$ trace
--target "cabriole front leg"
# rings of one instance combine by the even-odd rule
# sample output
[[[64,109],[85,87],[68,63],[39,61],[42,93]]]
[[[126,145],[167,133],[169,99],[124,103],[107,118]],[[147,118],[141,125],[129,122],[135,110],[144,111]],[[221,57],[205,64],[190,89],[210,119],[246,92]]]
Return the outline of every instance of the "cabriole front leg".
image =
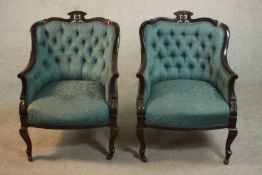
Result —
[[[229,162],[230,157],[232,153],[231,148],[230,148],[232,143],[235,139],[237,135],[238,131],[237,128],[231,129],[229,127],[228,131],[228,135],[226,143],[226,156],[224,162],[224,163],[226,166]]]
[[[31,161],[32,161],[32,145],[31,140],[28,133],[28,128],[26,127],[21,127],[19,130],[20,135],[25,142],[27,146],[26,153],[28,157],[28,160]]]
[[[232,154],[231,147],[232,142],[233,142],[236,137],[238,133],[238,131],[236,127],[236,123],[237,119],[235,115],[234,117],[230,117],[229,120],[229,125],[228,136],[226,141],[225,154],[226,154],[225,157],[224,163],[225,165],[229,164],[229,160]]]
[[[147,162],[147,159],[145,155],[145,150],[146,148],[144,136],[145,118],[143,117],[138,117],[138,122],[136,130],[136,134],[138,139],[140,143],[139,153],[140,157],[140,160],[143,162]]]
[[[231,147],[232,142],[233,142],[236,137],[238,133],[238,131],[236,127],[237,117],[237,104],[234,92],[230,99],[229,103],[230,109],[229,126],[228,136],[226,141],[225,154],[226,154],[225,157],[224,164],[227,165],[232,154]]]
[[[147,162],[147,159],[145,155],[145,145],[144,132],[144,128],[142,127],[138,127],[136,130],[136,134],[140,143],[139,153],[140,157],[140,160],[143,162]]]
[[[110,132],[109,147],[109,152],[106,158],[109,160],[111,160],[113,156],[114,152],[115,154],[115,149],[114,144],[117,136],[119,132],[119,128],[116,126],[112,126],[114,127],[110,127]]]
[[[119,131],[119,127],[117,125],[117,112],[118,104],[117,97],[113,98],[110,98],[109,104],[110,114],[109,124],[110,130],[109,148],[109,152],[106,158],[106,159],[111,160],[115,152],[115,146],[114,146],[116,138],[118,135]]]
[[[27,110],[27,104],[25,99],[21,99],[19,107],[20,120],[21,124],[21,128],[19,130],[20,135],[26,144],[27,145],[26,152],[29,161],[32,161],[32,145],[31,140],[29,136],[28,129],[26,122]]]
[[[224,163],[225,164],[227,165],[229,162],[230,157],[232,153],[231,149],[231,145],[234,140],[236,137],[238,133],[238,131],[235,127],[235,129],[229,129],[228,137],[226,143],[226,151],[225,149],[226,154],[225,158]]]

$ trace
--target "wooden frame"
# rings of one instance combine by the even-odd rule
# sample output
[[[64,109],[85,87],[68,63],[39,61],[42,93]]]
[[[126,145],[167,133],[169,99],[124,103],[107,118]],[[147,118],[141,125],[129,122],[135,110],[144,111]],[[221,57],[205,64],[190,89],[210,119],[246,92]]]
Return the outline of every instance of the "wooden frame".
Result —
[[[30,138],[28,132],[28,127],[32,127],[50,129],[84,129],[109,126],[110,128],[109,152],[106,158],[109,160],[112,159],[113,155],[115,151],[114,144],[119,131],[119,128],[117,124],[118,93],[117,92],[116,82],[119,75],[117,67],[117,60],[119,44],[119,35],[120,29],[118,24],[107,19],[99,17],[87,19],[84,17],[87,13],[80,11],[74,11],[67,13],[70,17],[67,19],[53,17],[37,22],[32,25],[30,30],[31,32],[31,41],[32,47],[30,59],[28,64],[24,70],[18,74],[18,78],[20,78],[22,82],[22,91],[20,96],[20,100],[19,111],[20,117],[21,127],[19,131],[21,136],[25,142],[27,146],[26,152],[28,157],[28,161],[32,161],[32,146]],[[27,117],[27,106],[28,106],[26,98],[27,94],[27,84],[25,75],[33,68],[36,58],[36,30],[38,25],[45,24],[52,21],[59,21],[71,23],[86,23],[96,21],[100,21],[108,25],[112,25],[114,27],[116,36],[115,38],[112,56],[112,75],[110,80],[109,91],[109,124],[80,126],[82,127],[72,126],[57,127],[42,125],[34,125],[27,123],[26,119]]]
[[[161,17],[145,21],[141,25],[139,31],[140,36],[141,52],[141,64],[138,73],[135,75],[139,78],[139,83],[137,99],[136,105],[137,113],[137,125],[136,134],[140,143],[140,147],[139,152],[141,161],[146,162],[147,160],[145,153],[145,149],[144,128],[147,127],[153,128],[185,131],[188,130],[202,130],[217,129],[228,128],[229,132],[227,138],[225,151],[226,155],[224,160],[224,164],[229,164],[229,159],[232,153],[230,147],[233,141],[237,135],[238,131],[236,127],[237,115],[237,105],[235,93],[234,88],[235,80],[239,77],[229,66],[227,60],[227,52],[229,40],[229,36],[230,32],[228,26],[215,20],[208,18],[201,18],[193,19],[190,17],[194,14],[189,11],[178,11],[173,14],[177,17],[173,19]],[[146,53],[144,41],[144,30],[146,26],[157,22],[159,21],[167,21],[177,23],[191,23],[205,21],[211,23],[213,26],[218,27],[223,29],[225,34],[224,37],[224,43],[223,48],[221,52],[221,56],[222,64],[227,72],[230,76],[228,84],[228,95],[230,112],[229,123],[228,125],[224,126],[201,128],[180,128],[159,126],[153,125],[149,125],[145,123],[145,113],[146,111],[144,102],[145,80],[143,75],[147,62],[146,57]]]

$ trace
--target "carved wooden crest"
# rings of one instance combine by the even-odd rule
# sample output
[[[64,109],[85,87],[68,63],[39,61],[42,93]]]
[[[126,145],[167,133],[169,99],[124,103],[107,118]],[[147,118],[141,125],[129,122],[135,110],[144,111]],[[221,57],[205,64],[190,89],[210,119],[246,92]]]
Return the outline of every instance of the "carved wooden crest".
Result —
[[[68,15],[70,16],[69,20],[70,18],[71,22],[79,23],[84,22],[85,18],[84,15],[85,17],[86,13],[82,11],[71,11],[73,12],[69,12]]]
[[[176,22],[181,23],[183,23],[190,22],[191,18],[191,16],[194,14],[192,12],[188,11],[179,11],[177,12],[176,12],[173,14],[177,17],[175,18]]]

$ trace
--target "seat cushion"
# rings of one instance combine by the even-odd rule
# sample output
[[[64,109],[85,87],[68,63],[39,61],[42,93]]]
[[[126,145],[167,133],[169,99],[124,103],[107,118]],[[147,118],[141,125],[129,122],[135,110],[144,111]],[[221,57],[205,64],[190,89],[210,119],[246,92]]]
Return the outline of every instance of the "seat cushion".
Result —
[[[180,80],[163,81],[153,86],[149,99],[146,105],[146,123],[150,125],[155,125],[172,127],[183,128],[204,128],[221,126],[225,126],[228,124],[229,110],[229,106],[217,90],[217,89],[207,82],[194,80],[185,80]]]
[[[27,122],[30,124],[35,124],[53,126],[83,126],[97,124],[104,124],[108,123],[109,110],[104,98],[104,88],[99,84],[93,81],[86,81],[81,80],[77,81],[59,81],[51,83],[46,86],[41,90],[33,101],[28,107],[28,115]]]

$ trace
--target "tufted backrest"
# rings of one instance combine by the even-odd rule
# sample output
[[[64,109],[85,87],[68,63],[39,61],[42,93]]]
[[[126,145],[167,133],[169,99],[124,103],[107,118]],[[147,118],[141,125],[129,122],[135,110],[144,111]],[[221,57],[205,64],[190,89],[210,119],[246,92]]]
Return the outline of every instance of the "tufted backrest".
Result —
[[[207,81],[217,87],[224,98],[228,101],[228,91],[227,87],[229,74],[228,74],[223,65],[222,58],[226,52],[225,47],[228,43],[227,39],[229,34],[227,26],[211,19],[207,18],[192,20],[190,12],[178,12],[176,19],[158,18],[153,20],[145,21],[140,28],[140,36],[142,47],[142,72],[144,79],[144,102],[146,103],[150,95],[151,86],[159,82],[167,80],[182,79],[187,79]]]
[[[50,21],[52,22],[38,24],[36,28],[36,60],[34,64],[36,64],[29,73],[27,77],[28,84],[34,84],[34,86],[28,86],[29,95],[28,100],[30,102],[41,87],[48,82],[59,80],[91,80],[96,81],[104,86],[105,86],[107,79],[110,74],[112,65],[112,54],[114,46],[116,34],[115,28],[111,25],[106,24],[100,21],[96,21],[85,23],[75,23],[60,21]]]
[[[209,81],[214,83],[219,73],[219,68],[221,64],[221,51],[223,47],[224,35],[224,29],[216,27],[212,24],[208,22],[180,23],[176,23],[168,21],[159,21],[153,24],[147,24],[144,29],[144,36],[143,40],[145,48],[146,58],[146,68],[144,73],[146,78],[153,84],[161,81],[175,79],[188,79]]]

